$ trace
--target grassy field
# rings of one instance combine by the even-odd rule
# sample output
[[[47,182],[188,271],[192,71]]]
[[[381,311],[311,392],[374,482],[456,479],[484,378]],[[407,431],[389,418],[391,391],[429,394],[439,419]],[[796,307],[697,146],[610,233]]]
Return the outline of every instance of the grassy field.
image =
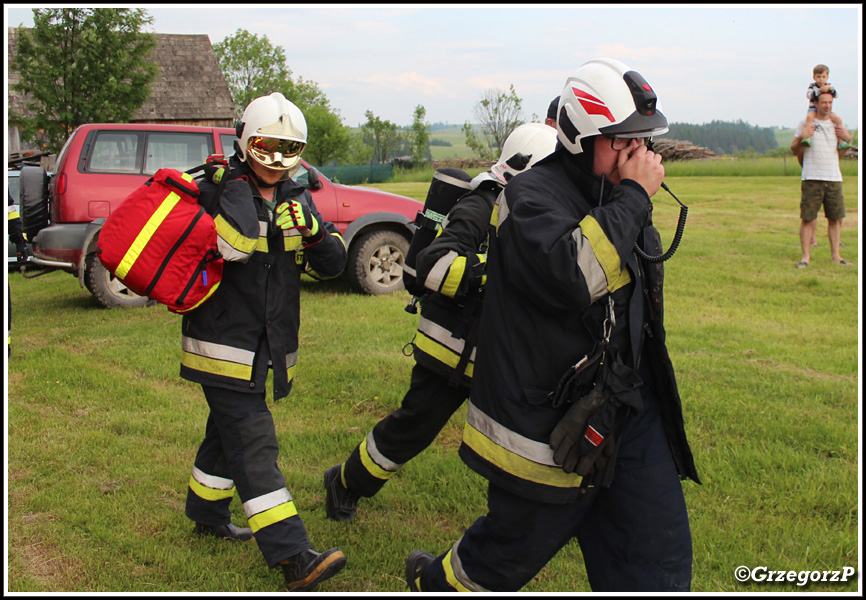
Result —
[[[860,576],[847,583],[738,583],[733,572],[740,566],[796,571],[825,571],[860,565],[859,476],[859,204],[857,176],[845,179],[847,215],[842,232],[843,256],[858,265],[851,269],[831,264],[823,216],[819,221],[819,245],[808,269],[796,270],[799,184],[793,177],[671,177],[666,183],[690,209],[683,243],[667,265],[666,298],[668,341],[684,402],[686,425],[703,485],[684,482],[694,543],[694,592],[860,592]],[[266,569],[255,543],[235,544],[195,537],[183,512],[187,479],[208,416],[201,389],[179,379],[180,319],[160,306],[136,310],[103,310],[68,274],[56,273],[28,281],[13,273],[9,279],[13,305],[13,357],[7,372],[7,591],[23,593],[116,592],[159,593],[272,593],[282,589],[281,573]],[[343,573],[319,587],[320,592],[405,592],[404,559],[414,549],[443,553],[485,509],[485,483],[457,458],[466,407],[455,416],[430,449],[408,465],[374,498],[362,503],[354,523],[334,523],[325,518],[322,472],[345,458],[373,425],[401,403],[413,361],[401,351],[412,338],[418,318],[403,311],[408,295],[358,296],[342,282],[309,282],[302,290],[301,356],[292,396],[271,406],[281,447],[280,464],[315,548],[341,547],[350,561]],[[572,542],[523,590],[527,592],[589,592],[579,547]],[[674,200],[657,197],[654,214],[667,248],[677,215]],[[375,186],[423,200],[429,183],[396,182]],[[246,523],[238,501],[232,505],[236,523]]]

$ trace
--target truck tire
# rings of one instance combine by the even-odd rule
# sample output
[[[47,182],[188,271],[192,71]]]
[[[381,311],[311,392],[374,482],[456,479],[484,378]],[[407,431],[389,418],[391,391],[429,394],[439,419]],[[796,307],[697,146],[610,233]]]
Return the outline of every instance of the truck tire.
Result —
[[[399,233],[389,230],[379,230],[360,235],[352,244],[349,250],[346,276],[352,288],[357,292],[369,295],[378,295],[387,294],[404,289],[403,280],[403,268],[409,245],[409,240]]]
[[[104,307],[109,308],[129,307],[133,308],[153,305],[156,302],[146,297],[137,295],[128,288],[108,270],[102,264],[95,253],[89,253],[85,260],[85,271],[84,278],[86,287]]]
[[[48,193],[48,185],[49,177],[41,167],[25,166],[21,169],[20,178],[20,186],[19,209],[24,232],[30,241],[36,236],[40,230],[48,226],[49,222]]]

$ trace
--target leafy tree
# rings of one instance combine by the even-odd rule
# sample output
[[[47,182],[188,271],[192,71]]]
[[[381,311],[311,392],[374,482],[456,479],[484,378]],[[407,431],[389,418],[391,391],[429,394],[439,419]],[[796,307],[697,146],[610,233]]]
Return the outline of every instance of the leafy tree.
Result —
[[[308,129],[308,141],[304,157],[319,166],[332,160],[343,161],[350,154],[351,134],[349,128],[343,125],[339,112],[331,107],[328,98],[315,82],[300,78],[293,80],[291,71],[286,63],[285,50],[280,46],[274,46],[266,36],[261,37],[239,28],[235,34],[214,45],[214,49],[233,96],[239,117],[243,112],[244,108],[255,98],[275,92],[280,92],[290,101],[297,105],[304,115]]]
[[[261,37],[239,28],[234,35],[226,37],[222,42],[215,43],[213,47],[233,97],[238,115],[241,116],[245,107],[255,98],[281,90],[285,83],[290,81],[291,72],[286,64],[285,52],[282,47],[273,45],[266,36]]]
[[[372,163],[373,151],[373,147],[367,143],[364,138],[364,129],[353,135],[350,147],[350,164],[357,165],[363,165]]]
[[[393,157],[395,151],[402,139],[397,125],[387,120],[382,120],[371,111],[368,110],[364,112],[368,121],[361,126],[363,139],[373,150],[373,159],[379,164],[385,163],[389,157]]]
[[[429,125],[423,121],[426,116],[426,110],[422,104],[415,107],[413,123],[411,127],[411,133],[410,137],[412,146],[412,157],[414,161],[424,161],[428,159],[430,155],[429,149],[431,137],[431,130]]]
[[[151,94],[149,85],[157,73],[157,66],[149,60],[156,43],[153,35],[140,31],[153,20],[143,9],[115,8],[49,8],[33,10],[34,25],[32,29],[19,28],[17,54],[10,65],[21,75],[21,81],[11,88],[27,95],[27,109],[33,116],[9,115],[18,124],[22,139],[29,141],[41,140],[48,152],[58,152],[75,127],[88,122],[127,122]]]
[[[326,105],[316,104],[303,110],[308,128],[308,139],[313,141],[307,145],[303,156],[313,164],[321,166],[333,160],[342,163],[348,159],[352,140],[352,135],[349,128],[342,125],[341,120],[338,114],[328,109]]]
[[[524,116],[522,106],[522,99],[517,96],[514,86],[510,84],[509,93],[504,92],[498,88],[493,88],[486,90],[482,97],[476,104],[473,110],[476,121],[480,126],[480,133],[476,133],[474,129],[468,122],[464,123],[462,130],[466,139],[466,144],[484,160],[496,160],[501,152],[502,145],[513,130],[524,122]]]

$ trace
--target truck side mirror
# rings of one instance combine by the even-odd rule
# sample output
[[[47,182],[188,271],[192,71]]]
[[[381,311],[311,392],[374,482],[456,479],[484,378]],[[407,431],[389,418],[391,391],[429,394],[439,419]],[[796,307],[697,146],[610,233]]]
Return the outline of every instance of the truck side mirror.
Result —
[[[312,191],[320,190],[323,186],[319,177],[319,173],[314,167],[310,166],[308,170],[308,175],[309,189]]]

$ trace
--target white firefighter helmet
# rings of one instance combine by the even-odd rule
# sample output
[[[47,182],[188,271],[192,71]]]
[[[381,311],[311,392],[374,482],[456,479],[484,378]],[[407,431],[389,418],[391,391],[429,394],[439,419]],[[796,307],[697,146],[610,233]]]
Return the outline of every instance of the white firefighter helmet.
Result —
[[[603,58],[588,61],[579,67],[574,75],[568,78],[560,98],[556,126],[558,139],[570,153],[579,154],[585,150],[581,144],[583,139],[600,135],[628,138],[650,137],[665,134],[668,130],[668,123],[655,92],[641,75],[617,60]]]
[[[300,156],[307,142],[307,128],[305,119],[299,108],[280,93],[277,92],[254,99],[246,108],[238,126],[239,147],[238,151],[240,159],[244,161],[251,159],[271,169],[288,171],[290,176],[300,167]]]
[[[527,123],[516,127],[505,140],[499,160],[490,169],[490,173],[495,180],[504,185],[516,174],[530,169],[534,164],[554,151],[557,137],[554,129],[547,125],[540,123]]]

